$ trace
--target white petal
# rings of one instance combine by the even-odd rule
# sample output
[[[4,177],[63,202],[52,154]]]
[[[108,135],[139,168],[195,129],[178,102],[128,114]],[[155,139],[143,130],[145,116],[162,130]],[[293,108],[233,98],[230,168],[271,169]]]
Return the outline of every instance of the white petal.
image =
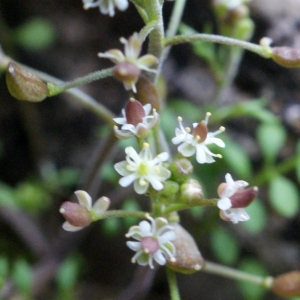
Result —
[[[128,163],[127,161],[122,161],[120,162],[115,164],[114,167],[117,172],[122,176],[127,176],[133,173],[131,172],[133,171],[131,171],[127,169]]]
[[[196,150],[195,146],[192,145],[184,142],[184,143],[181,144],[178,148],[178,150],[183,156],[188,157],[189,157],[195,154]]]
[[[147,180],[145,185],[141,185],[140,183],[140,179],[138,177],[134,182],[134,191],[135,189],[136,193],[141,194],[145,194],[147,191],[149,187],[149,183]]]
[[[124,177],[119,180],[119,184],[123,187],[127,187],[128,186],[136,179],[136,175],[135,174],[131,174],[129,175],[128,175]]]
[[[108,197],[104,197],[104,196],[100,198],[94,203],[93,208],[97,215],[98,214],[105,212],[109,207],[110,205],[110,199]]]
[[[159,237],[159,242],[163,244],[167,242],[175,239],[176,237],[176,235],[174,231],[170,231],[166,232]]]
[[[158,180],[157,180],[155,176],[153,176],[149,175],[151,176],[147,176],[147,178],[152,186],[155,190],[162,190],[163,188],[163,184]]]
[[[128,1],[126,0],[116,0],[116,5],[119,10],[123,11],[127,9],[128,5]]]
[[[223,148],[225,147],[225,143],[223,142],[224,141],[218,138],[212,138],[211,141],[211,143],[215,144],[220,147]],[[206,140],[205,143],[206,144],[207,144]],[[207,140],[210,141],[210,139]]]
[[[164,153],[160,153],[157,157],[159,160],[163,162],[163,161],[167,161],[169,157],[169,154],[166,152],[162,152]]]
[[[143,106],[146,117],[147,116],[150,114],[152,106],[151,108],[151,104],[147,103],[149,104],[147,104]]]
[[[71,225],[70,223],[66,221],[67,222],[64,222],[62,226],[64,230],[73,232],[78,231],[84,228],[85,227],[80,227]]]
[[[166,260],[164,256],[163,255],[161,250],[159,250],[153,254],[153,256],[156,262],[161,265],[165,265],[166,264]]]
[[[138,250],[142,249],[141,244],[140,242],[131,241],[127,241],[126,244],[131,250],[136,251],[140,251]]]
[[[145,221],[141,221],[139,224],[139,226],[143,236],[151,236],[151,226],[149,222],[144,220]]]
[[[79,191],[75,191],[75,194],[78,200],[79,204],[83,205],[84,206],[88,209],[90,209],[92,206],[92,200],[89,194],[86,192],[82,190],[77,190]]]
[[[232,206],[231,200],[228,198],[223,198],[219,200],[217,204],[218,208],[222,210],[226,210],[231,208]]]

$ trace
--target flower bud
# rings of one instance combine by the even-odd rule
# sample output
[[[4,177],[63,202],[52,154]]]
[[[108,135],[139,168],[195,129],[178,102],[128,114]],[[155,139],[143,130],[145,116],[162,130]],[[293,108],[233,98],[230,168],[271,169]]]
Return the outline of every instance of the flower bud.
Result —
[[[178,223],[172,224],[174,231],[176,235],[176,240],[172,241],[176,249],[175,260],[168,261],[167,265],[174,271],[186,274],[191,274],[199,270],[203,267],[205,263],[203,258],[192,236]]]
[[[193,170],[193,166],[189,159],[183,158],[179,158],[181,159],[177,159],[171,163],[169,170],[171,171],[177,182],[183,183],[186,179],[188,175],[192,174]]]
[[[236,191],[234,195],[230,197],[231,203],[232,204],[231,208],[242,208],[246,207],[251,204],[254,199],[256,198],[258,191],[258,187],[254,186],[255,187],[250,187],[243,190]]]
[[[45,99],[48,95],[48,87],[40,78],[33,74],[29,72],[19,65],[13,62],[9,62],[6,74],[6,80],[7,86],[9,91],[12,96],[19,100],[25,100],[33,102],[40,102]]]
[[[203,199],[203,194],[201,185],[199,184],[197,180],[193,179],[190,179],[181,185],[181,193],[182,199],[183,201],[189,203],[187,204],[191,204],[194,202],[195,202],[199,201]]]
[[[153,109],[154,108],[159,113],[161,110],[161,101],[155,86],[154,85],[148,78],[142,75],[141,75],[138,80],[136,84],[136,93],[134,94],[135,98],[140,100],[139,101],[144,105],[150,103]]]
[[[90,211],[84,206],[77,203],[66,201],[61,206],[59,211],[70,224],[77,227],[84,227],[88,226],[92,222],[92,218],[90,214]]]
[[[288,273],[287,273],[277,276],[274,280],[271,289],[274,293],[281,297],[289,297],[300,296],[300,272],[298,271],[293,271]]]
[[[138,80],[141,71],[140,70],[135,64],[129,62],[123,61],[125,62],[121,62],[116,65],[113,71],[114,77],[122,82],[127,90],[130,90],[133,86]]]
[[[145,112],[142,104],[138,101],[131,97],[125,108],[126,117],[128,125],[129,124],[131,124],[135,126],[139,123],[142,123],[145,116]]]
[[[271,54],[272,59],[278,64],[285,67],[290,68],[295,68],[300,67],[300,49],[295,49],[288,47],[274,47],[272,48],[271,49],[272,53]]]

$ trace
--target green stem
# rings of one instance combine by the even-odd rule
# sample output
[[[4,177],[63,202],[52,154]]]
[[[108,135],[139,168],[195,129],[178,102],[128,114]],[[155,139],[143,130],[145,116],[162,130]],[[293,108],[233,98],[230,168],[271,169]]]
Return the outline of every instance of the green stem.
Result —
[[[194,200],[189,203],[178,203],[172,204],[165,208],[163,212],[164,215],[171,214],[169,213],[175,212],[189,208],[197,206],[216,206],[219,200],[220,199],[213,198],[212,199],[208,199]]]
[[[272,285],[273,281],[273,277],[269,276],[265,277],[258,276],[234,269],[229,267],[206,261],[204,266],[202,269],[202,271],[213,274],[236,280],[246,281],[260,286],[266,289],[270,289]]]
[[[169,38],[173,37],[177,32],[178,30],[178,28],[182,18],[183,12],[186,2],[186,0],[176,0],[175,3],[170,20],[169,25],[168,23],[168,28],[166,32],[166,37]],[[171,48],[171,46],[169,46],[164,48],[162,57],[161,62],[162,65],[169,53]]]
[[[140,37],[141,42],[144,42],[147,37],[156,26],[157,26],[158,22],[155,20],[148,23],[148,24],[143,27],[139,34],[139,39]]]
[[[178,287],[176,277],[176,275],[174,271],[167,267],[166,269],[169,286],[170,292],[171,300],[181,300]]]
[[[236,39],[218,35],[208,34],[192,34],[190,35],[178,35],[173,37],[165,38],[163,45],[166,46],[164,47],[183,43],[188,43],[198,41],[205,41],[214,43],[225,44],[233,46],[237,46],[255,53],[265,58],[269,58],[271,57],[271,53],[269,48],[248,42]]]
[[[276,166],[272,165],[267,165],[261,172],[257,174],[251,183],[252,185],[256,185],[260,186],[266,183],[271,179],[277,176],[279,175],[277,174],[282,174],[286,173],[295,168],[295,166],[299,163],[300,157],[299,155],[296,155],[292,157],[283,161]]]
[[[140,211],[135,211],[117,210],[110,210],[97,215],[94,211],[91,211],[91,213],[93,221],[101,220],[102,219],[113,218],[117,217],[118,218],[132,217],[136,218],[145,219],[149,213]]]
[[[49,92],[49,97],[54,96],[64,92],[69,89],[72,88],[95,81],[101,79],[112,76],[113,74],[113,68],[110,68],[106,69],[94,72],[82,77],[76,79],[72,81],[65,82],[61,84],[57,85],[52,84],[54,83],[50,83],[48,84]]]

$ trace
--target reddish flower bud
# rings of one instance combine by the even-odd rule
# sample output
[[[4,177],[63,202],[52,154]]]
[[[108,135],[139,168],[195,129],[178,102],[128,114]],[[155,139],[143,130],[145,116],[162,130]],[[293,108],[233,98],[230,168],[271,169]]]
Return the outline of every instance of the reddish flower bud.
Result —
[[[155,108],[158,113],[161,111],[161,101],[158,93],[156,88],[152,82],[146,77],[142,75],[141,75],[138,80],[136,84],[136,90],[134,95],[137,100],[138,98],[140,102],[144,105],[149,103],[152,107],[154,110]]]
[[[171,260],[167,262],[168,267],[169,267],[175,271],[186,274],[191,274],[200,270],[204,266],[205,262],[192,236],[180,225],[180,224],[176,223],[172,225],[176,234],[176,240],[172,241],[176,249],[175,260]]]
[[[123,82],[124,85],[127,90],[131,89],[134,86],[138,79],[141,71],[135,64],[128,62],[123,61],[117,64],[114,69],[113,72],[115,78]]]
[[[282,297],[289,297],[300,296],[300,272],[298,271],[291,271],[293,272],[286,273],[276,277],[273,282],[271,289],[274,293]]]
[[[85,227],[89,225],[92,221],[92,219],[89,210],[84,206],[77,203],[66,201],[61,206],[59,211],[70,224],[77,227]]]
[[[133,98],[130,98],[130,100],[127,104],[125,108],[125,112],[127,121],[127,123],[136,126],[139,124],[137,123],[142,123],[145,116],[145,111],[143,105],[138,101]]]
[[[206,127],[205,121],[201,121],[201,123],[200,121],[194,129],[193,132],[193,136],[196,137],[198,136],[200,139],[201,140],[198,140],[202,142],[206,140],[208,132],[207,125]]]
[[[6,74],[6,80],[7,86],[9,91],[12,96],[19,100],[25,100],[33,102],[39,102],[45,99],[48,95],[48,88],[46,84],[38,77],[25,69],[19,65],[13,62],[9,62]]]
[[[258,187],[254,186],[255,187],[250,187],[243,190],[236,191],[234,195],[230,197],[231,203],[232,203],[232,207],[230,208],[242,208],[246,207],[251,204],[252,201],[256,198],[258,191]]]
[[[272,50],[271,56],[274,61],[280,65],[289,68],[295,68],[300,67],[300,49],[295,49],[288,47],[275,47],[270,49]]]

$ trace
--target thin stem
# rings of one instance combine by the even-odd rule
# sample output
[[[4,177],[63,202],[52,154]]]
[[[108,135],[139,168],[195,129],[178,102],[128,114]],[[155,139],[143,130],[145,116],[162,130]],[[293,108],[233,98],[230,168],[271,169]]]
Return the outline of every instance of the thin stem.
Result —
[[[107,68],[107,69],[96,71],[85,76],[77,78],[77,79],[70,81],[62,83],[59,85],[48,84],[49,92],[49,97],[54,96],[64,92],[69,89],[72,88],[76,87],[80,85],[86,84],[97,80],[102,79],[109,77],[113,75],[113,68]]]
[[[168,26],[166,33],[166,37],[169,38],[173,37],[176,34],[178,30],[179,25],[181,21],[184,9],[186,2],[186,0],[176,0]],[[162,57],[161,61],[161,65],[167,57],[170,51],[171,47],[172,46],[169,46],[164,48]]]
[[[92,213],[92,217],[93,221],[95,221],[108,218],[113,218],[115,217],[119,218],[132,217],[136,218],[145,219],[149,213],[148,212],[136,211],[117,210],[110,210],[103,213],[99,214]]]
[[[166,269],[169,286],[170,292],[171,300],[181,300],[178,287],[175,273],[174,271],[167,267]]]
[[[140,37],[141,42],[144,42],[147,37],[156,26],[157,26],[158,22],[155,20],[148,23],[148,24],[143,27],[139,34],[139,39]]]
[[[206,261],[204,266],[202,269],[202,271],[213,274],[236,280],[246,281],[260,286],[266,289],[270,289],[272,285],[273,279],[271,276],[263,277],[251,274],[241,271],[225,266],[219,265],[219,264]]]
[[[175,212],[189,208],[199,206],[216,206],[219,200],[220,199],[211,198],[213,199],[207,199],[195,200],[188,203],[178,203],[172,204],[165,208],[163,212],[164,215],[171,214],[169,213]]]
[[[236,39],[218,35],[208,34],[193,34],[189,35],[179,35],[172,37],[169,38],[165,38],[164,43],[164,47],[183,43],[188,43],[198,41],[205,41],[214,43],[225,44],[233,46],[237,46],[255,53],[261,56],[266,58],[270,58],[271,57],[271,53],[269,48],[248,42]]]

